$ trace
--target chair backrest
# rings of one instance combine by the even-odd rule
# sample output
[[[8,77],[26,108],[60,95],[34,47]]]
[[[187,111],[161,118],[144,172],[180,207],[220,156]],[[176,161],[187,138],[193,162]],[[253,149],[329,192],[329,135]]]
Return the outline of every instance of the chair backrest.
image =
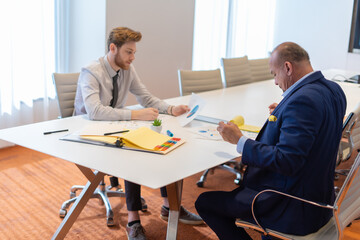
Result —
[[[188,95],[193,92],[195,93],[219,89],[223,87],[220,69],[213,70],[198,71],[184,70],[178,70],[179,88],[181,96]]]
[[[351,168],[349,173],[346,178],[343,185],[338,194],[334,204],[338,209],[333,212],[337,221],[338,229],[340,237],[339,239],[342,239],[342,232],[345,227],[349,225],[352,221],[360,216],[360,170],[359,172],[360,164],[360,153],[358,153]]]
[[[261,59],[253,59],[249,60],[250,70],[251,68],[252,80],[253,82],[267,80],[275,78],[273,77],[275,76],[271,75],[269,65],[269,58],[265,58]]]
[[[243,57],[237,58],[221,58],[221,64],[223,69],[225,85],[226,87],[230,87],[243,84],[250,83],[252,82],[252,77],[247,55]]]
[[[354,111],[349,114],[345,121],[343,126],[342,139],[347,139],[345,140],[341,140],[339,147],[338,158],[338,164],[349,159],[354,151],[356,152],[360,151],[360,103],[359,103],[354,110]]]
[[[53,79],[56,91],[61,118],[72,116],[74,111],[74,103],[77,86],[78,78],[80,73],[53,73]]]
[[[336,166],[337,166],[341,163],[349,159],[352,152],[349,150],[351,150],[350,147],[349,135],[350,131],[349,130],[352,125],[352,123],[354,119],[354,114],[352,111],[347,117],[344,122],[343,124],[341,140],[340,140],[338,152],[337,157]]]
[[[351,148],[355,150],[360,151],[360,102],[359,102],[356,108],[353,112],[352,122],[350,123],[349,124],[349,139],[351,146]]]

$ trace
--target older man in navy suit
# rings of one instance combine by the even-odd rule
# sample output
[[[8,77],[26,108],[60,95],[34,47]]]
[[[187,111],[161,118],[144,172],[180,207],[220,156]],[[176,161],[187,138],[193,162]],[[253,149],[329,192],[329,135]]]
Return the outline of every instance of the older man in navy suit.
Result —
[[[219,123],[218,129],[224,140],[237,145],[237,151],[242,154],[242,163],[247,165],[242,185],[230,192],[219,191],[207,192],[200,195],[196,202],[196,209],[205,222],[210,226],[220,239],[251,239],[244,229],[236,227],[235,222],[236,218],[254,222],[251,212],[251,203],[255,195],[265,189],[271,189],[283,192],[313,201],[331,204],[334,202],[334,172],[337,152],[342,130],[342,122],[346,107],[346,98],[338,84],[325,79],[321,72],[313,71],[308,54],[303,48],[293,42],[285,42],[276,47],[271,55],[269,66],[277,85],[284,91],[282,101],[278,104],[269,105],[270,116],[262,128],[256,140],[247,139],[233,123]],[[255,204],[257,218],[262,226],[290,234],[305,235],[316,231],[328,222],[332,214],[331,210],[318,207],[274,193],[267,192],[260,195]]]

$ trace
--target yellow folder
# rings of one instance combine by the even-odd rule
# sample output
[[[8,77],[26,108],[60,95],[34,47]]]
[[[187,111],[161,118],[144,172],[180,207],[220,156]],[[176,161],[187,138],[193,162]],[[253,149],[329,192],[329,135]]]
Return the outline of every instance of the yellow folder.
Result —
[[[87,140],[106,143],[106,144],[113,145],[127,149],[139,150],[144,151],[157,153],[161,154],[165,154],[171,151],[179,146],[185,142],[182,138],[170,137],[156,132],[146,127],[141,127],[135,130],[131,130],[127,133],[120,136],[109,135],[105,136],[99,135],[80,135],[80,138]]]

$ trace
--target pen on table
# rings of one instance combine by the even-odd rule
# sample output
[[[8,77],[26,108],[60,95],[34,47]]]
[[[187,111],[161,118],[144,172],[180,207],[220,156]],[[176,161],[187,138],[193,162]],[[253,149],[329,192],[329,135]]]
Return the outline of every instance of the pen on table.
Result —
[[[167,130],[167,135],[171,137],[173,137],[173,133],[169,130]]]
[[[46,135],[54,133],[65,132],[69,130],[67,129],[61,129],[63,130],[58,130],[45,132],[42,134]]]
[[[111,135],[119,133],[122,133],[129,132],[129,130],[121,130],[123,131],[118,131],[114,132],[104,133],[104,136]]]

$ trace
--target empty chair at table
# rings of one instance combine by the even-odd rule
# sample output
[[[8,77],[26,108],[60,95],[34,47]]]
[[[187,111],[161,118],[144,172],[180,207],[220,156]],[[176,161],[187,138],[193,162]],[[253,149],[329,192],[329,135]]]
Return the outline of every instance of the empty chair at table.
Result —
[[[349,114],[344,123],[342,136],[342,140],[340,141],[338,154],[337,165],[341,165],[338,167],[345,166],[352,163],[346,163],[352,156],[352,161],[355,155],[360,151],[360,101],[353,111]],[[336,172],[338,174],[347,175],[349,168],[346,169],[337,169]]]
[[[220,69],[213,70],[198,71],[184,70],[178,70],[179,82],[180,95],[182,96],[191,94],[192,92],[196,93],[213,90],[219,89],[223,87]],[[210,171],[216,168],[220,168],[235,174],[237,178],[233,181],[237,184],[239,184],[241,180],[241,167],[238,161],[229,159],[229,161],[214,168],[205,170],[199,181],[197,183],[198,187],[203,187],[203,185],[209,172]]]
[[[196,71],[190,70],[178,70],[178,74],[179,84],[180,95],[183,96],[191,94],[192,92],[196,93],[213,90],[223,88],[222,80],[221,75],[220,69],[216,69],[214,70],[200,70]]]
[[[269,62],[269,58],[264,58],[260,59],[250,59],[249,62],[252,78],[252,81],[255,82],[260,81],[273,79],[275,77],[270,73]]]
[[[253,82],[249,63],[247,55],[243,57],[235,58],[221,58],[221,64],[223,69],[223,73],[225,85],[226,87],[230,87],[238,85],[245,84]]]

